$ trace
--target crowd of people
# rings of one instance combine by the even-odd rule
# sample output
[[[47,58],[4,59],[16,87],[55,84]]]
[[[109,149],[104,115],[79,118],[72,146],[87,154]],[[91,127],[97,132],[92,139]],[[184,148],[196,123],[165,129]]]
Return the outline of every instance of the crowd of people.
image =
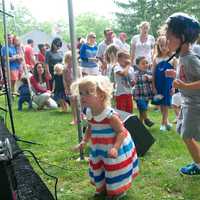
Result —
[[[133,179],[138,173],[138,163],[134,144],[115,110],[111,108],[111,104],[117,109],[130,113],[134,112],[134,101],[137,106],[140,121],[149,128],[155,124],[149,117],[148,108],[151,102],[161,113],[160,132],[166,132],[173,128],[168,118],[168,111],[170,107],[174,108],[175,117],[174,121],[177,125],[177,130],[182,137],[193,159],[194,163],[180,169],[181,173],[189,175],[200,174],[200,148],[197,142],[200,138],[199,115],[200,95],[200,25],[198,21],[185,14],[174,14],[168,18],[165,26],[158,30],[158,38],[149,34],[150,22],[144,21],[138,26],[139,34],[133,36],[130,45],[126,42],[128,37],[123,31],[117,36],[110,27],[104,30],[104,40],[97,44],[95,32],[89,32],[84,40],[79,38],[77,49],[79,53],[78,64],[78,81],[73,82],[72,54],[70,50],[66,52],[61,52],[62,42],[60,38],[55,38],[52,42],[50,49],[46,48],[45,44],[38,45],[39,53],[35,54],[33,50],[34,41],[29,39],[26,46],[22,46],[18,37],[8,34],[8,42],[11,84],[12,93],[16,94],[16,82],[21,79],[22,84],[18,88],[19,97],[18,108],[21,112],[23,102],[28,102],[29,108],[34,108],[38,110],[46,108],[55,109],[59,106],[62,112],[66,112],[69,105],[72,109],[73,117],[71,124],[77,124],[77,119],[75,110],[76,102],[76,96],[80,95],[83,112],[87,117],[89,124],[83,139],[76,149],[83,148],[87,142],[91,141],[90,175],[91,181],[96,187],[96,195],[107,193],[108,199],[119,199],[130,186]],[[2,55],[4,59],[6,54],[5,47],[2,47]]]

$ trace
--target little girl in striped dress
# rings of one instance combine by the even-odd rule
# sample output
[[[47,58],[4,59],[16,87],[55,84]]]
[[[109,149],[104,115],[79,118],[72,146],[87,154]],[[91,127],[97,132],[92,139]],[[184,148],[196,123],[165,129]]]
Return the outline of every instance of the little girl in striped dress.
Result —
[[[76,150],[82,149],[89,140],[91,144],[90,147],[89,174],[91,182],[96,187],[95,197],[105,195],[107,200],[117,200],[121,198],[131,186],[132,181],[138,174],[138,159],[134,143],[128,131],[124,126],[118,114],[114,109],[110,107],[113,87],[107,76],[85,76],[72,84],[71,88],[74,94],[79,94],[80,96],[82,106],[87,108],[86,114],[89,124],[86,132],[80,144],[76,146]]]

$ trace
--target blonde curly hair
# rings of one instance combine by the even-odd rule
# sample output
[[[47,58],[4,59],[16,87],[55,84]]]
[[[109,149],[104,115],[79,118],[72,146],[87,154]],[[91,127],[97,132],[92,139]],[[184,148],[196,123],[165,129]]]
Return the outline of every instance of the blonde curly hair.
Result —
[[[100,75],[96,76],[89,75],[81,78],[72,83],[71,87],[70,87],[72,95],[74,96],[78,96],[79,94],[79,90],[81,86],[85,86],[89,88],[87,89],[96,89],[94,90],[98,93],[99,92],[104,94],[105,95],[104,102],[101,102],[105,104],[103,105],[109,106],[111,105],[111,101],[113,90],[113,85],[110,81],[108,77]]]

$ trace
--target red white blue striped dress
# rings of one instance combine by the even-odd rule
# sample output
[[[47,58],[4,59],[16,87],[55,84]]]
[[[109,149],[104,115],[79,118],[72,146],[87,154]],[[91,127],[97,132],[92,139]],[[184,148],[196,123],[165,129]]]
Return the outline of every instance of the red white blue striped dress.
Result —
[[[127,135],[118,151],[118,158],[113,158],[109,157],[108,152],[113,145],[116,138],[116,134],[110,124],[110,118],[113,114],[118,115],[112,108],[106,108],[100,115],[96,116],[92,116],[91,110],[87,109],[86,115],[91,126],[91,147],[90,151],[89,172],[92,184],[95,185],[97,192],[101,192],[103,188],[106,189],[108,195],[116,195],[123,192],[127,191],[131,186],[132,181],[138,174],[138,160],[135,146],[130,135],[127,130]]]

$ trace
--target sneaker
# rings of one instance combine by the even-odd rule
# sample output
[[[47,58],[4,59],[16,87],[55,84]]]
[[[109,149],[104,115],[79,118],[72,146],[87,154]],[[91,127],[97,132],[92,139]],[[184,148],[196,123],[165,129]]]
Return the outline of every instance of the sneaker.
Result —
[[[170,131],[173,125],[170,123],[169,122],[166,126],[166,128],[169,132]]]
[[[200,168],[197,167],[195,163],[193,163],[188,165],[184,167],[183,166],[180,170],[180,173],[184,175],[192,175],[190,176],[196,175],[200,175]]]
[[[153,126],[154,124],[154,122],[147,118],[147,119],[144,120],[145,125],[149,127]]]
[[[160,131],[164,131],[163,132],[167,130],[166,126],[165,125],[161,125],[160,127]]]

